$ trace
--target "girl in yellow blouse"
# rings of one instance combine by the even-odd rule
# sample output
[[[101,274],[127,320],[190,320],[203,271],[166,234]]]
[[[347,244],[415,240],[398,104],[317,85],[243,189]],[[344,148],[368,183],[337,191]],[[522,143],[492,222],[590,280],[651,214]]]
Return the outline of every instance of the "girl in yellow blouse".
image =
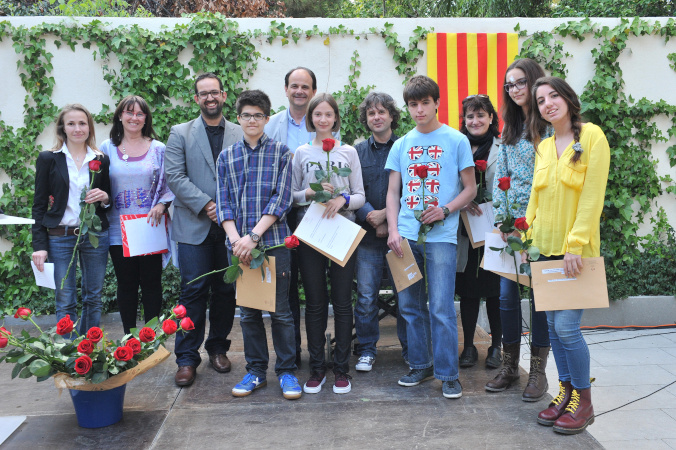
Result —
[[[579,98],[564,80],[554,77],[542,77],[533,84],[531,99],[532,108],[540,112],[531,116],[530,124],[537,150],[532,191],[525,218],[532,229],[533,244],[541,250],[541,260],[562,259],[566,276],[571,277],[579,273],[583,266],[583,258],[600,256],[600,218],[603,207],[610,160],[609,145],[603,132],[597,125],[581,122]],[[583,310],[563,310],[559,311],[546,311],[551,344],[559,375],[560,393],[546,409],[538,414],[538,422],[564,434],[578,434],[595,420],[590,392],[590,358],[588,348],[579,328]],[[543,119],[554,127],[554,135],[540,142],[538,133]]]

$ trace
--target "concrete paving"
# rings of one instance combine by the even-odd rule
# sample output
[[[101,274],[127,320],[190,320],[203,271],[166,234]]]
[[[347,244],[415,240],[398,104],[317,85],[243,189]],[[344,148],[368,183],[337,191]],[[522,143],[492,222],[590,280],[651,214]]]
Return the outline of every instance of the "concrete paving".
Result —
[[[591,449],[603,448],[589,432],[574,436],[561,436],[535,422],[536,413],[546,406],[551,397],[535,403],[524,403],[520,398],[527,376],[524,372],[519,384],[502,393],[486,393],[483,385],[498,372],[485,369],[482,362],[491,339],[478,327],[475,338],[481,360],[474,368],[461,370],[463,397],[454,401],[441,397],[441,382],[433,380],[411,388],[398,387],[396,380],[408,371],[401,357],[393,318],[381,321],[381,337],[376,365],[370,373],[354,372],[355,356],[351,359],[352,393],[338,396],[331,391],[333,377],[329,374],[325,388],[317,395],[304,394],[300,400],[288,401],[283,398],[273,372],[274,354],[271,350],[271,367],[268,372],[268,385],[243,398],[234,398],[229,391],[246,374],[240,328],[236,325],[232,334],[233,343],[229,356],[234,364],[231,374],[219,374],[209,367],[206,353],[194,386],[181,389],[174,385],[173,378],[176,368],[173,357],[129,383],[126,394],[124,419],[119,423],[102,429],[85,429],[78,427],[68,392],[58,393],[51,381],[36,383],[35,379],[11,380],[11,365],[0,364],[0,390],[3,394],[0,416],[27,415],[27,420],[2,444],[2,449],[83,448],[259,448],[436,448],[545,449],[558,447]],[[105,318],[105,329],[114,336],[122,334],[121,325],[114,315]],[[309,376],[307,355],[304,351],[302,368],[296,373],[302,384]],[[667,419],[676,420],[676,410],[659,412]],[[664,421],[647,418],[651,428],[663,426]],[[671,426],[672,438],[676,439],[676,427]],[[675,366],[664,370],[675,372]],[[666,437],[661,443],[670,445]],[[650,430],[642,430],[644,437]]]

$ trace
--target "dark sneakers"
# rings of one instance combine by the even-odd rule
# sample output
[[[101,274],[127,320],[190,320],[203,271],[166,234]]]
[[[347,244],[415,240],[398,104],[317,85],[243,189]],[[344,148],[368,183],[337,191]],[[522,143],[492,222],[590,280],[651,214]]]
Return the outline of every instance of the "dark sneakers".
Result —
[[[415,386],[419,384],[424,381],[434,378],[434,371],[433,366],[423,369],[411,369],[409,373],[398,381],[399,385],[408,387]]]

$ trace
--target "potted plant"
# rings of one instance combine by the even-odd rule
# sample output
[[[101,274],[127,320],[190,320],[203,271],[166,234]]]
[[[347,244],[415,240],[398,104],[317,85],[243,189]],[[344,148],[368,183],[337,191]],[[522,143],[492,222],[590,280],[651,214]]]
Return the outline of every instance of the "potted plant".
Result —
[[[32,322],[39,334],[34,336],[24,329],[19,334],[0,326],[0,360],[13,364],[12,377],[27,378],[34,376],[41,382],[53,377],[57,388],[70,390],[79,425],[88,428],[96,428],[110,425],[122,419],[125,386],[129,381],[165,360],[170,354],[163,345],[167,339],[179,331],[186,332],[195,329],[192,320],[186,316],[186,307],[179,305],[172,309],[169,315],[163,315],[148,322],[145,327],[132,330],[120,340],[112,341],[102,328],[92,326],[84,336],[79,336],[69,315],[59,320],[55,327],[44,331],[35,323],[31,309],[19,308],[13,317]]]

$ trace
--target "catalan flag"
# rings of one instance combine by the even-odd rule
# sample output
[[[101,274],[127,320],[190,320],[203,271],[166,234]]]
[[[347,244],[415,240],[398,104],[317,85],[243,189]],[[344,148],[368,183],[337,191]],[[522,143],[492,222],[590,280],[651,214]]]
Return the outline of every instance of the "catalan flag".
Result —
[[[504,77],[507,68],[514,60],[518,52],[518,35],[514,33],[429,33],[427,37],[427,53],[428,75],[438,83],[440,88],[440,104],[438,114],[439,120],[459,130],[461,121],[462,100],[472,94],[485,94],[489,96],[499,114],[502,103],[502,93]],[[502,129],[502,120],[500,120],[500,129]]]

